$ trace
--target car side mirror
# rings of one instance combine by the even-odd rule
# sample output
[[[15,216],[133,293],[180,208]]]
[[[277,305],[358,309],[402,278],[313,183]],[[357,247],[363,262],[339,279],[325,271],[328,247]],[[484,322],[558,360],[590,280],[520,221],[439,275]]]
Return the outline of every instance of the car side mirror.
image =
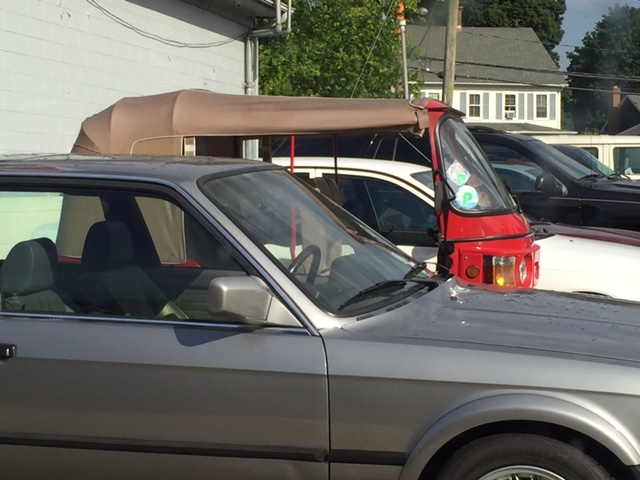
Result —
[[[540,192],[546,196],[565,196],[569,193],[565,185],[561,183],[558,179],[548,172],[544,172],[536,178],[534,187],[536,191]]]
[[[213,316],[237,323],[244,323],[254,325],[271,325],[300,327],[300,323],[296,319],[273,294],[262,280],[253,276],[218,277],[211,281],[208,288],[208,311]]]

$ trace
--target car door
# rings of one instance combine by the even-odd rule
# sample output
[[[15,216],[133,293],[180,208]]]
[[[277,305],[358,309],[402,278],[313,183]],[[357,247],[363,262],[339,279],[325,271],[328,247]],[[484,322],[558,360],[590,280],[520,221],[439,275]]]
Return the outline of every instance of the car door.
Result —
[[[537,188],[537,182],[539,177],[544,174],[551,175],[553,179],[557,179],[556,172],[550,170],[525,148],[515,142],[508,142],[496,137],[477,136],[476,138],[499,175],[519,202],[524,213],[535,219],[543,219],[554,222],[561,222],[578,225],[582,224],[580,196],[576,186],[566,181],[567,196],[545,194]]]
[[[230,478],[282,479],[289,478],[327,479],[328,418],[326,362],[321,338],[299,324],[259,328],[214,317],[206,312],[206,288],[189,279],[203,273],[247,275],[253,273],[250,265],[176,193],[139,184],[125,187],[86,179],[50,184],[43,178],[0,185],[0,205],[8,227],[0,232],[0,249],[3,299],[0,314],[0,382],[5,390],[0,399],[0,461],[4,475],[18,479],[51,478],[113,479],[118,478]],[[201,252],[197,275],[184,274],[193,263],[162,264],[162,252],[158,252],[158,265],[151,269],[152,254],[140,259],[141,247],[162,245],[180,257],[185,231],[179,230],[185,217],[200,227],[197,245]],[[155,231],[143,222],[139,199],[152,199],[174,214],[164,230]],[[189,302],[181,304],[179,293],[169,297],[160,285],[173,279],[172,292],[190,291]],[[151,309],[152,314],[124,311],[135,303]],[[45,258],[39,242],[56,248]],[[65,214],[73,204],[84,207],[74,215]],[[165,268],[161,282],[152,277],[154,271]],[[223,268],[218,272],[216,262],[222,258]],[[200,314],[193,305],[204,305]]]

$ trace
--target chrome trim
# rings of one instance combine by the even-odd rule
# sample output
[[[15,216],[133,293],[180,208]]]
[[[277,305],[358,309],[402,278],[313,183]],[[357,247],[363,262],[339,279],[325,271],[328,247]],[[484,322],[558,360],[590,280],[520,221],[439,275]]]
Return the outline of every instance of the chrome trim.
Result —
[[[257,330],[264,330],[293,333],[308,333],[306,329],[302,326],[298,327],[289,327],[270,325],[258,326],[246,324],[224,323],[201,321],[168,320],[130,317],[119,317],[98,315],[76,314],[70,312],[50,313],[45,313],[5,310],[0,312],[0,318],[5,317],[31,318],[39,320],[62,320],[96,322],[160,326],[181,327],[190,327],[224,329],[256,331]]]

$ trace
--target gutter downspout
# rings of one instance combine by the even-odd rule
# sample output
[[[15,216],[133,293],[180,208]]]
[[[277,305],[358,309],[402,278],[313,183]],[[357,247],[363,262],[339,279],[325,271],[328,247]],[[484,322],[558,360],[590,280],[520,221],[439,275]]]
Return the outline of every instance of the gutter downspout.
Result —
[[[283,31],[283,24],[281,0],[275,0],[275,23],[267,28],[256,29],[249,31],[245,38],[245,47],[244,60],[245,68],[244,95],[259,95],[259,39],[262,38],[284,35],[291,33],[292,5],[292,0],[287,0],[286,13],[286,27]],[[243,157],[251,159],[259,159],[258,141],[250,140],[244,142],[244,150]]]

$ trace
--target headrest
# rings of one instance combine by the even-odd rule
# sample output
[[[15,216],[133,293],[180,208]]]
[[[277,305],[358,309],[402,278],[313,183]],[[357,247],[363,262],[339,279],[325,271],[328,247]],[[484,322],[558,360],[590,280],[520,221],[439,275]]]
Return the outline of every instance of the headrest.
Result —
[[[342,203],[342,198],[340,190],[338,185],[334,179],[326,177],[317,177],[312,179],[314,187],[319,191],[339,205],[343,204]]]
[[[50,238],[46,237],[39,238],[33,239],[33,241],[39,243],[44,249],[49,259],[51,267],[52,272],[54,279],[57,277],[58,261],[58,253],[57,248],[54,242]]]
[[[122,222],[117,221],[111,222],[97,222],[92,225],[87,234],[82,254],[82,263],[87,269],[103,271],[119,267],[130,263],[132,256],[132,242],[130,233],[126,225]]]
[[[20,242],[13,247],[8,254],[2,266],[1,272],[2,276],[3,288],[5,295],[10,296],[26,295],[51,289],[54,283],[54,276],[51,267],[50,259],[41,244],[34,240]]]

